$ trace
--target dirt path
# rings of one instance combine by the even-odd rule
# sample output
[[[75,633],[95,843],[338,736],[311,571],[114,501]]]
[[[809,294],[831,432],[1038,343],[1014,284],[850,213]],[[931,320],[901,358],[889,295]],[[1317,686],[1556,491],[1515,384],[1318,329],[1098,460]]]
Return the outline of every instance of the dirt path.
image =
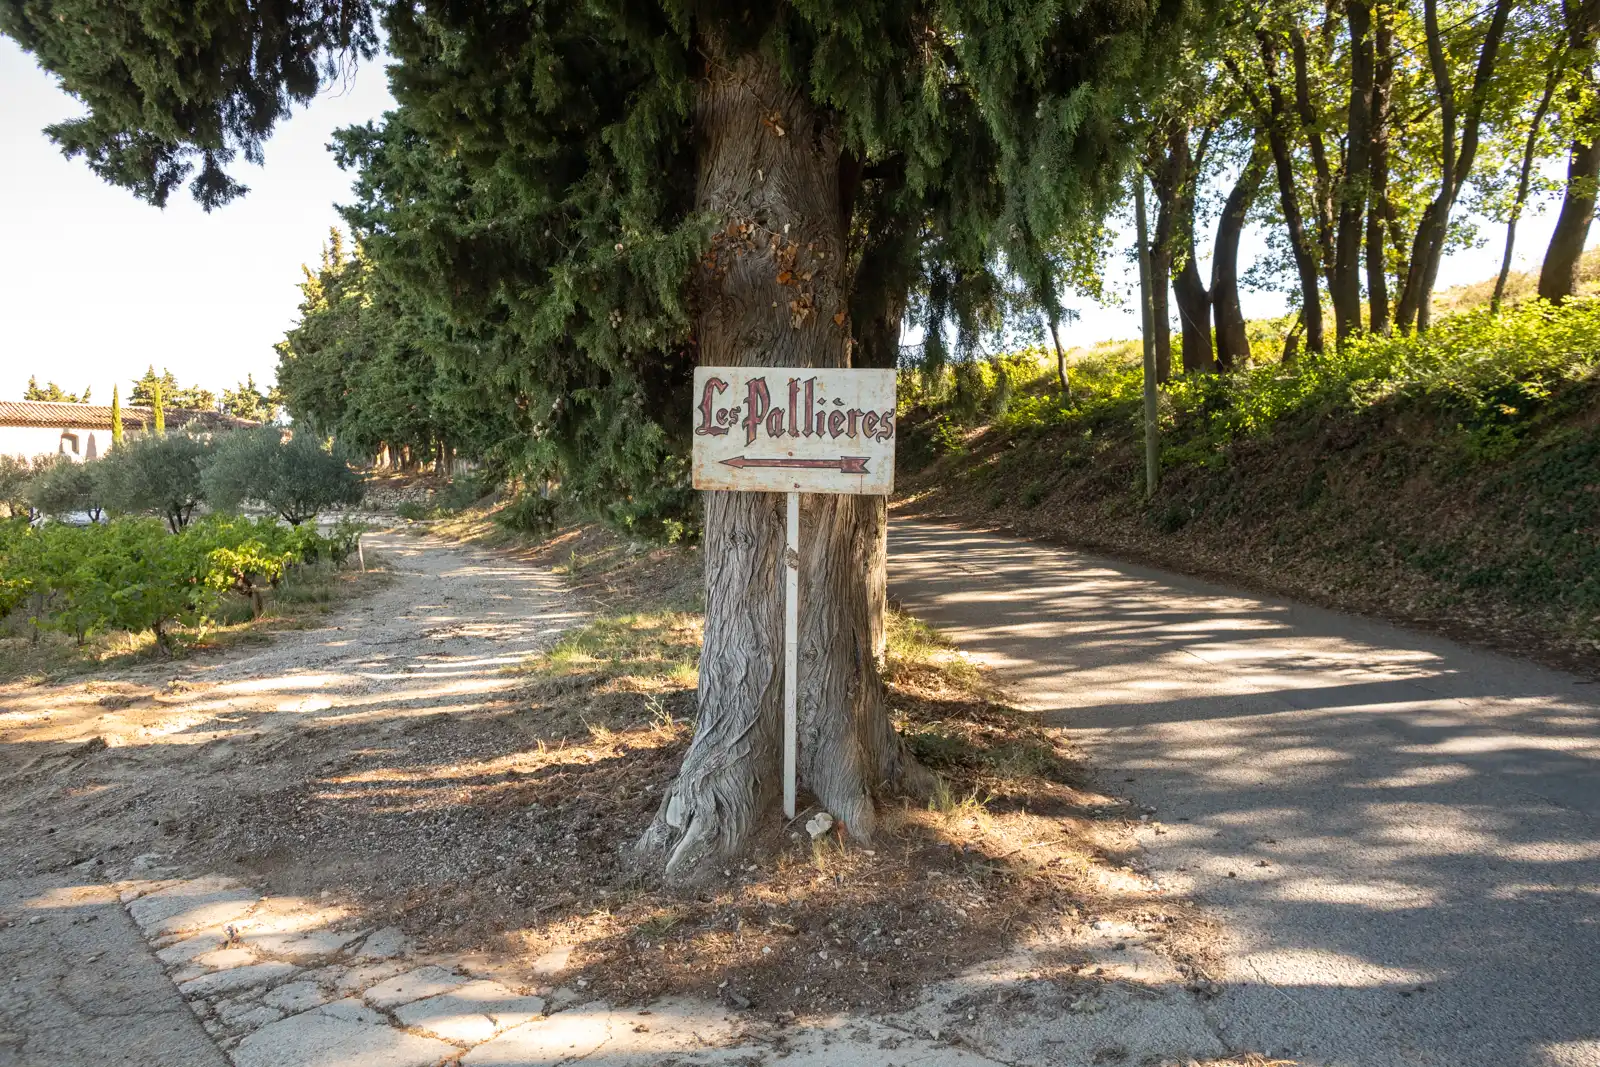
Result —
[[[557,576],[537,567],[421,538],[370,536],[395,573],[387,587],[332,614],[318,628],[281,634],[262,647],[62,683],[0,689],[0,1067],[158,1064],[248,1067],[415,1067],[569,1063],[623,1067],[700,1064],[963,1067],[1205,1059],[1225,1050],[1200,1017],[1186,979],[1163,953],[1159,921],[1087,917],[1039,944],[936,983],[912,1009],[893,1016],[786,1019],[736,1004],[681,1000],[613,1008],[570,977],[563,951],[531,959],[496,916],[539,914],[543,899],[527,897],[542,849],[617,849],[609,828],[548,841],[537,808],[493,799],[545,773],[524,763],[543,743],[521,676],[506,670],[582,617]],[[1162,890],[1133,870],[1112,873],[1127,900],[1158,902]]]
[[[1194,896],[1227,926],[1225,990],[1204,1008],[1223,1040],[1315,1064],[1409,1067],[1420,1065],[1600,1065],[1600,922],[1600,693],[1580,679],[1385,625],[1235,592],[1184,578],[1011,538],[903,521],[892,527],[891,593],[1000,673],[1016,698],[1072,731],[1110,784],[1154,812],[1143,839],[1160,880]]]

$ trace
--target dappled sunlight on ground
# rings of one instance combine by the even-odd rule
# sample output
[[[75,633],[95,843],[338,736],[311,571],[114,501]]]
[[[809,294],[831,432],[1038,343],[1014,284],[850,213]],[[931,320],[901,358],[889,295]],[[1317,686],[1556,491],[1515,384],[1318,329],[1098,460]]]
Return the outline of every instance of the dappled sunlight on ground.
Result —
[[[1228,921],[1228,992],[1210,1009],[1224,1036],[1246,1046],[1277,1048],[1273,1034],[1291,1022],[1306,1034],[1300,1053],[1365,1064],[1428,1062],[1538,1063],[1552,1036],[1582,1037],[1561,1047],[1588,1050],[1600,1002],[1600,927],[1592,919],[1600,876],[1600,694],[1585,681],[1388,626],[1266,599],[1247,598],[1193,581],[1001,537],[906,522],[891,537],[891,592],[1012,683],[1021,702],[1086,745],[1108,778],[1153,810],[1144,839],[1163,883],[1194,890]],[[1443,1060],[1416,1060],[1424,1047]]]

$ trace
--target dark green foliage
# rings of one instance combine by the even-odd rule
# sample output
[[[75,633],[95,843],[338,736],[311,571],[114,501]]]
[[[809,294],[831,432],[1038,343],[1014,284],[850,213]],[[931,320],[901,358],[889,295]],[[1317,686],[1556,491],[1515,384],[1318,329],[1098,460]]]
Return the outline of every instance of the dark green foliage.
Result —
[[[927,326],[930,359],[942,359],[947,322],[965,351],[1008,310],[1055,309],[1055,280],[1069,251],[1119,193],[1122,167],[1135,149],[1125,123],[1132,88],[1157,78],[1181,0],[1136,5],[1094,0],[1064,10],[1032,0],[980,5],[939,0],[810,0],[777,6],[612,0],[597,4],[495,0],[473,4],[395,4],[383,8],[397,109],[379,124],[344,132],[338,154],[360,177],[347,216],[373,269],[326,284],[286,346],[284,388],[290,412],[362,449],[385,443],[431,454],[437,441],[523,477],[558,477],[567,503],[644,534],[693,512],[686,461],[695,269],[725,220],[696,213],[696,103],[710,44],[724,56],[755,55],[803,91],[842,145],[836,167],[853,274],[848,302],[863,360],[893,365],[902,307]],[[223,169],[237,151],[254,159],[262,139],[345,50],[371,53],[370,7],[329,1],[234,11],[100,0],[50,4],[4,0],[1,24],[89,105],[90,117],[52,131],[108,179],[162,203],[191,157],[202,164],[194,192],[209,207],[242,191]],[[343,298],[360,290],[370,299],[347,309]],[[323,272],[349,273],[336,255]]]
[[[88,105],[89,115],[52,125],[46,131],[68,156],[83,156],[98,175],[159,206],[198,165],[189,189],[207,210],[247,191],[226,169],[238,157],[260,164],[264,140],[295,103],[308,104],[340,59],[371,58],[377,46],[369,4],[360,0],[298,0],[282,3],[187,3],[167,0],[6,0],[0,4],[0,29],[62,78],[64,88]]]
[[[237,418],[261,422],[271,421],[281,403],[279,389],[275,386],[266,392],[258,388],[251,374],[234,389],[225,389],[218,409]]]
[[[298,526],[329,508],[358,504],[362,496],[362,477],[350,467],[342,449],[325,450],[307,430],[290,436],[275,426],[235,430],[221,436],[200,478],[204,499],[214,508],[231,511],[247,500],[265,504],[292,526]]]
[[[505,528],[514,532],[538,535],[548,534],[556,528],[557,506],[553,498],[523,491],[495,514],[496,521]]]
[[[80,463],[63,456],[40,466],[28,484],[27,497],[30,504],[35,510],[52,517],[85,514],[92,520],[98,521],[101,511],[99,490],[91,463]]]
[[[104,506],[116,514],[155,514],[163,517],[173,531],[182,530],[203,498],[201,473],[210,457],[212,448],[208,441],[181,433],[142,436],[114,450],[94,464],[97,487]]]
[[[182,387],[170,370],[164,369],[161,375],[157,375],[151,365],[144,376],[134,382],[130,395],[130,403],[151,408],[210,410],[217,407],[215,394],[199,386]]]
[[[34,401],[76,403],[90,403],[91,391],[88,386],[79,394],[68,393],[52,380],[43,387],[39,387],[36,378],[31,375],[22,399],[26,401]]]

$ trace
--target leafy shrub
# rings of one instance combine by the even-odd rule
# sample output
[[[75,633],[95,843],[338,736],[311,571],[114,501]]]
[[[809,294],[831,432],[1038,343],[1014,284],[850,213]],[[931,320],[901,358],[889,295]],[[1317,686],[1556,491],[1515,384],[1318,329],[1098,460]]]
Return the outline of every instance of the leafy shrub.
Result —
[[[116,514],[154,514],[163,517],[174,533],[184,528],[203,499],[201,473],[212,453],[210,442],[200,438],[179,433],[143,436],[114,449],[93,466],[97,491],[104,506]]]
[[[173,534],[155,519],[121,518],[83,528],[53,523],[34,528],[20,523],[0,525],[0,615],[28,606],[33,625],[74,634],[81,643],[89,634],[104,630],[153,631],[160,648],[170,649],[169,627],[210,617],[229,592],[244,596],[259,615],[265,590],[280,583],[297,565],[338,566],[353,550],[360,528],[346,521],[326,535],[311,526],[290,527],[269,516],[256,519],[211,514]]]
[[[64,455],[40,466],[28,484],[26,491],[28,502],[35,510],[54,517],[84,513],[93,521],[99,521],[102,510],[92,462],[78,463]]]
[[[213,458],[202,474],[202,483],[207,501],[215,508],[233,510],[246,500],[259,501],[272,509],[292,526],[298,526],[330,507],[359,504],[363,492],[361,476],[352,469],[340,449],[325,450],[307,432],[288,436],[277,427],[265,426],[229,432],[220,439]]]
[[[33,475],[33,466],[22,456],[0,455],[0,518],[33,518],[28,499],[28,487]]]
[[[555,529],[557,506],[554,498],[524,491],[520,493],[496,514],[496,520],[502,527],[516,532],[538,535],[547,534]]]

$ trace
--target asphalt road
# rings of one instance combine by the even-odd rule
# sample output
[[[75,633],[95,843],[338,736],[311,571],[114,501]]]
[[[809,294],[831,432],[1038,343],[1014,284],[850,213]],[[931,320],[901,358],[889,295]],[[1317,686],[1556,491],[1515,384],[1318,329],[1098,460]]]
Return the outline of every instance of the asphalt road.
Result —
[[[1289,1056],[1306,1065],[1600,1066],[1600,685],[1437,638],[1045,545],[897,520],[890,541],[890,593],[996,670],[1022,704],[1071,729],[1109,788],[1157,810],[1143,840],[1159,877],[1207,905],[1225,928],[1226,989],[1205,1007],[1212,1027],[1229,1046]]]

